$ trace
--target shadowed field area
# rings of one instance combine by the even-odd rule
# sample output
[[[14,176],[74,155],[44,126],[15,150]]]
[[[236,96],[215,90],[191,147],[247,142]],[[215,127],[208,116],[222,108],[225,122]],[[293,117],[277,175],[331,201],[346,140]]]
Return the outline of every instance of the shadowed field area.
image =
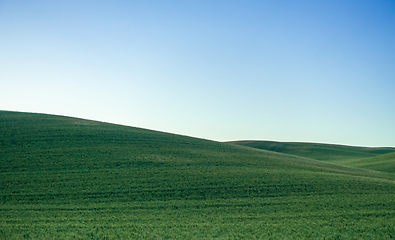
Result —
[[[52,238],[103,239],[151,239],[157,235],[162,239],[282,239],[319,238],[331,239],[340,238],[395,238],[395,176],[391,173],[380,172],[359,168],[343,166],[316,160],[309,149],[299,150],[307,154],[279,153],[273,149],[262,150],[236,144],[222,143],[136,128],[67,117],[49,115],[0,111],[0,238],[5,239],[29,238],[34,239]],[[324,152],[327,160],[339,159],[342,154],[348,156],[347,160],[374,158],[394,159],[390,148],[370,149],[337,146]]]
[[[387,153],[389,154],[385,154],[374,157],[345,161],[341,163],[342,165],[351,166],[362,168],[370,169],[378,171],[388,172],[391,173],[395,173],[395,153]]]
[[[384,147],[378,148],[358,147],[338,145],[327,144],[313,143],[300,143],[284,142],[262,141],[235,141],[230,143],[265,150],[288,154],[318,160],[338,163],[343,161],[374,157],[389,153],[395,152],[395,148]]]

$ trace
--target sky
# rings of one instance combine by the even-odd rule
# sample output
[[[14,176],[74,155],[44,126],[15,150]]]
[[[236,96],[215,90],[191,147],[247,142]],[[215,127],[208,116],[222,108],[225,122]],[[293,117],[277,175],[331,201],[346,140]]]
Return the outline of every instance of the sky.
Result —
[[[168,0],[122,1],[76,1],[72,0],[46,1],[0,0],[0,110],[46,113],[83,118],[220,141],[239,140],[266,140],[296,142],[314,142],[360,146],[395,146],[395,2],[390,0],[293,1],[215,0],[180,1]]]

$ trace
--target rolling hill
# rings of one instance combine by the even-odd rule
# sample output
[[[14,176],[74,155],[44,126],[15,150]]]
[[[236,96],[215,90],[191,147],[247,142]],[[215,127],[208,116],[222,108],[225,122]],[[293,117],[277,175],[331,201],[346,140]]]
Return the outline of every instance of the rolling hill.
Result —
[[[68,117],[40,114],[0,111],[0,239],[19,239],[23,238],[40,239],[56,238],[67,239],[256,239],[345,238],[395,238],[395,174],[337,165],[309,158],[247,147],[235,144],[223,143],[130,127]],[[349,159],[362,157],[376,157],[376,151],[363,153],[349,151]],[[381,154],[389,149],[378,149]]]
[[[375,157],[384,154],[395,152],[395,148],[390,148],[386,147],[378,148],[356,147],[330,144],[310,143],[277,142],[271,141],[233,141],[232,143],[244,146],[271,151],[282,153],[324,161],[328,161],[337,163],[348,160],[353,160],[358,159]]]
[[[342,165],[349,166],[364,168],[380,171],[392,173],[395,173],[395,153],[387,153],[389,154],[385,154],[374,157],[347,161],[342,162]]]

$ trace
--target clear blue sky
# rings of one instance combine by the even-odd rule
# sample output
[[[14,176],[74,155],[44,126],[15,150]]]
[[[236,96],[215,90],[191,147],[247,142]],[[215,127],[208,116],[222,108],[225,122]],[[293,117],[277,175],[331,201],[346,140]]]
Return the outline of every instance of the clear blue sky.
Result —
[[[395,1],[312,1],[206,1],[202,0],[194,1],[42,1],[0,0],[0,110],[7,110],[56,114],[98,120],[221,141],[249,139],[262,140],[316,142],[368,146],[395,146]]]

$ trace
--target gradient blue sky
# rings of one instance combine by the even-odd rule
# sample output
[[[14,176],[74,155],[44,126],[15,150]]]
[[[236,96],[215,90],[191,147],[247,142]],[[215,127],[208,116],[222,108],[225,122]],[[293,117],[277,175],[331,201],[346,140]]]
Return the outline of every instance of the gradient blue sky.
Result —
[[[395,146],[395,1],[385,1],[216,1],[44,1],[0,0],[0,110],[6,110],[57,114],[97,120],[221,141],[249,139],[262,140],[318,142],[366,146]]]

